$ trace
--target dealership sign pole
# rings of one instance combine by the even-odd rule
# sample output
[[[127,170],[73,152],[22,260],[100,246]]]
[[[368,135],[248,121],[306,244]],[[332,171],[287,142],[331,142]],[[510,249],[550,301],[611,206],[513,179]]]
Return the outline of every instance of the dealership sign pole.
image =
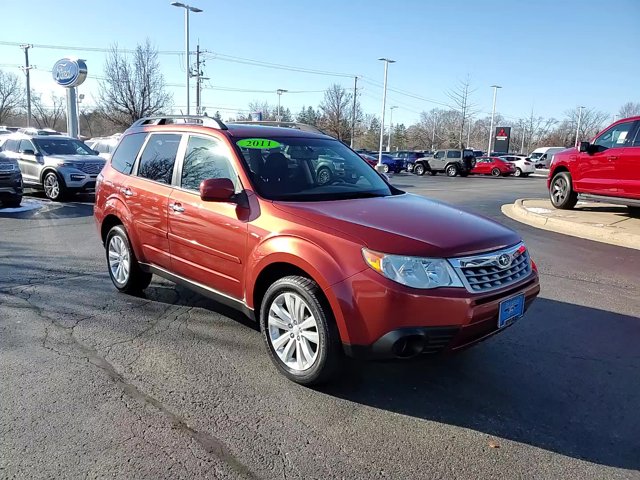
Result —
[[[85,81],[87,74],[87,69],[85,61],[80,59],[63,58],[57,61],[54,65],[52,71],[52,75],[55,82],[66,89],[67,95],[67,134],[72,137],[78,137],[78,114],[77,87]]]

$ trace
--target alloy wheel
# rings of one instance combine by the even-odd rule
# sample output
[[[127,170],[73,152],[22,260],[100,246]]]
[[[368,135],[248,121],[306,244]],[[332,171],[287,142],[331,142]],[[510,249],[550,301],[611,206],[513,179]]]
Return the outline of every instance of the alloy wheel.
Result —
[[[331,178],[331,172],[326,168],[321,168],[317,175],[317,181],[319,185],[324,185],[330,182]]]
[[[516,168],[516,170],[514,174],[517,178],[518,177],[522,176],[522,170],[520,168]]]
[[[51,199],[57,199],[60,194],[60,184],[57,175],[53,173],[49,173],[45,178],[43,184],[46,196]]]
[[[562,203],[566,198],[568,193],[569,187],[567,180],[562,176],[558,176],[554,181],[552,185],[552,196],[554,204],[558,205]]]
[[[267,322],[268,328],[268,337],[272,347],[280,361],[287,367],[296,371],[302,371],[307,370],[313,366],[317,359],[319,350],[320,342],[317,323],[307,302],[298,294],[294,292],[284,292],[277,296],[270,305]]]
[[[128,249],[123,240],[120,236],[116,235],[111,238],[108,247],[108,257],[110,272],[117,283],[122,285],[126,283],[129,277],[131,262],[130,254]]]

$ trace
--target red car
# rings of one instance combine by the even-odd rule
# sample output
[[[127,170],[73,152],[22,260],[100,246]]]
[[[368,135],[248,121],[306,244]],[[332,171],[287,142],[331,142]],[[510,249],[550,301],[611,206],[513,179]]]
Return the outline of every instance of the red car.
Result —
[[[375,168],[378,162],[378,161],[377,157],[364,153],[359,153],[360,157],[364,159],[369,165]]]
[[[300,129],[223,123],[208,117],[162,117],[141,119],[124,133],[109,163],[99,175],[94,214],[105,251],[108,272],[116,289],[130,294],[147,288],[154,273],[239,309],[258,322],[269,354],[280,372],[298,383],[309,384],[325,381],[340,368],[343,354],[370,357],[408,357],[462,348],[498,332],[522,316],[540,291],[537,269],[519,235],[505,226],[426,198],[406,193],[392,186],[354,152],[334,138]],[[315,175],[319,155],[326,150],[360,177],[355,184],[341,180],[320,184]]]
[[[558,209],[571,209],[576,205],[579,195],[590,200],[626,205],[631,209],[640,209],[640,116],[619,120],[602,131],[590,142],[581,142],[579,148],[572,148],[556,153],[553,157],[547,182],[552,204]]]
[[[510,162],[504,159],[496,157],[480,157],[476,159],[476,163],[474,167],[471,171],[471,174],[478,174],[491,175],[495,177],[502,176],[508,176],[514,174],[516,171],[516,167]]]

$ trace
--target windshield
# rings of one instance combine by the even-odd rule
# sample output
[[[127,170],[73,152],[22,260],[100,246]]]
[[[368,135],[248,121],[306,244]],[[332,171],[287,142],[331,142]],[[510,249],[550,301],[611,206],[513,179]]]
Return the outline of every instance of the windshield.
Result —
[[[62,138],[48,138],[46,139],[34,139],[33,141],[39,150],[41,152],[46,155],[94,155],[94,152],[89,147],[79,140]]]
[[[539,152],[534,152],[536,153],[532,153],[529,158],[533,160],[540,158],[543,154]]]
[[[279,138],[249,138],[236,140],[236,145],[241,151],[253,184],[259,194],[265,198],[272,200],[295,201],[317,201],[384,196],[400,193],[388,185],[375,170],[359,156],[339,141],[319,138]]]

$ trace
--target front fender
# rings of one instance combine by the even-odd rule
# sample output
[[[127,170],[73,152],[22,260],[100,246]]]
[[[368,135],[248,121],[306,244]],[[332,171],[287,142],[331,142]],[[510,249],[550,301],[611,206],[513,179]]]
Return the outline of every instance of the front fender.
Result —
[[[348,240],[336,239],[332,249],[342,249],[342,255],[338,255],[316,244],[302,238],[294,236],[278,236],[267,239],[255,248],[247,260],[245,285],[247,285],[246,300],[251,308],[260,308],[253,304],[254,292],[256,280],[262,271],[269,266],[276,263],[284,263],[292,265],[306,272],[320,287],[328,300],[333,313],[342,339],[348,338],[348,329],[337,298],[331,287],[347,278],[360,272],[367,268],[362,259],[359,247],[352,244],[349,246],[342,244]],[[347,248],[352,248],[356,255],[345,255]]]

